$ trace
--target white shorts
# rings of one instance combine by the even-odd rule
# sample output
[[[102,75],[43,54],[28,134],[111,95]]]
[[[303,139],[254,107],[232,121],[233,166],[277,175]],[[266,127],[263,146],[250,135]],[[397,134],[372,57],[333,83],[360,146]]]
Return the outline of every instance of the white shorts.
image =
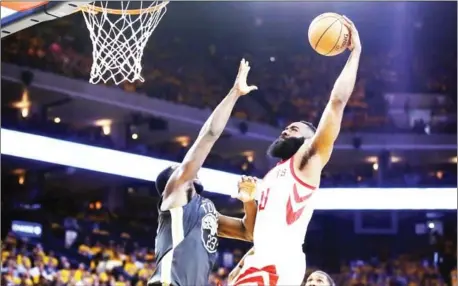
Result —
[[[254,255],[246,257],[244,265],[240,271],[238,276],[233,283],[234,286],[272,286],[301,285],[305,276],[306,266],[305,256],[303,254],[280,258],[280,257],[268,259],[264,257],[257,256],[255,251]]]

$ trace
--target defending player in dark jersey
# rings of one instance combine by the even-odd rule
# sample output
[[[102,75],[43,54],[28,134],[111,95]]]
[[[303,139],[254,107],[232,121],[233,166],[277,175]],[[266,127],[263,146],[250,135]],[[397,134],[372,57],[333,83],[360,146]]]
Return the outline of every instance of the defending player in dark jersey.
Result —
[[[256,204],[253,199],[255,186],[254,179],[244,177],[239,184],[239,199],[244,200],[245,217],[241,219],[224,216],[219,214],[210,200],[202,197],[199,193],[204,189],[196,177],[198,172],[213,146],[224,130],[237,99],[258,88],[246,84],[248,73],[250,69],[249,64],[243,59],[240,64],[239,70],[234,86],[229,93],[215,109],[202,128],[197,139],[186,155],[182,163],[175,167],[170,167],[160,173],[156,181],[156,187],[161,196],[159,211],[159,222],[156,239],[156,258],[157,266],[155,272],[149,281],[148,285],[199,286],[207,285],[209,276],[216,259],[216,252],[218,244],[218,236],[252,241],[252,237],[256,212]]]

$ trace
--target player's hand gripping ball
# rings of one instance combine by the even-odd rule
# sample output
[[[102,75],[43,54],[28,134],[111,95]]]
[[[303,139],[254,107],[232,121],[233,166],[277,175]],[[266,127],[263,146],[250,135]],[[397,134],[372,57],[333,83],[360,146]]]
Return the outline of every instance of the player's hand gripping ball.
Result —
[[[236,196],[234,197],[245,203],[246,202],[253,201],[255,198],[257,182],[257,178],[248,176],[242,176],[239,182],[238,183],[238,192]]]
[[[325,13],[316,17],[311,23],[308,30],[308,39],[313,49],[320,54],[326,56],[333,56],[343,53],[350,43],[350,35],[349,24],[347,20],[344,16],[334,13]]]
[[[348,18],[345,16],[342,17],[346,20],[346,25],[350,32],[350,42],[348,46],[349,50],[353,52],[357,52],[360,53],[362,49],[362,47],[358,30],[357,29],[353,22]]]

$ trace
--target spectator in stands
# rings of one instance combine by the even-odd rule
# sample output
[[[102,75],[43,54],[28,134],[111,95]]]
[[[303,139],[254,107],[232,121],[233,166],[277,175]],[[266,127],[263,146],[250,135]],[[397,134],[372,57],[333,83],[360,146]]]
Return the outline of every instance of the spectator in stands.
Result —
[[[334,281],[329,274],[319,270],[312,272],[304,281],[305,282],[304,286],[336,286]]]

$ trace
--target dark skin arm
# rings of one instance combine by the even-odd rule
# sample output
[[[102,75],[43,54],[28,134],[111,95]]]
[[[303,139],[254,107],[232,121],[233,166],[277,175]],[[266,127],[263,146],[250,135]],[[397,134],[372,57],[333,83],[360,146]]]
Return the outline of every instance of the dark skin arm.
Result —
[[[242,176],[242,177],[238,184],[238,192],[236,197],[243,202],[245,214],[242,219],[220,215],[218,221],[218,236],[223,237],[253,242],[253,235],[257,211],[257,205],[254,199],[256,191],[257,179],[252,177]]]
[[[257,211],[257,205],[255,201],[244,203],[244,208],[245,214],[242,219],[228,216],[220,215],[218,219],[218,236],[226,238],[230,238],[252,242],[253,240],[253,234]]]
[[[249,92],[258,88],[254,86],[248,86],[246,82],[247,76],[250,69],[248,62],[242,59],[239,69],[237,77],[233,87],[228,94],[212,113],[203,126],[198,137],[187,153],[182,163],[175,170],[168,181],[163,194],[161,206],[162,211],[185,205],[187,201],[186,191],[190,182],[196,178],[197,174],[215,143],[222,133],[230,117],[230,115],[239,97],[249,93]]]

